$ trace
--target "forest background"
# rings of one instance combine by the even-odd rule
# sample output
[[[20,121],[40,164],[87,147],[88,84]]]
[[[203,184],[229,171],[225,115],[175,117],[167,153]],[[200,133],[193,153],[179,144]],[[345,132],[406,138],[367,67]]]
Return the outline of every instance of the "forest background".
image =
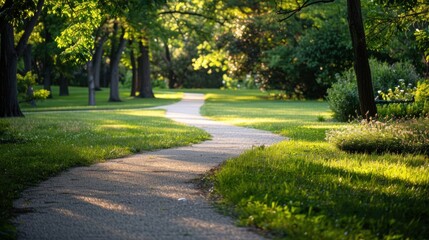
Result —
[[[353,66],[353,53],[347,21],[346,0],[331,1],[302,9],[287,20],[279,13],[285,8],[296,8],[319,1],[242,1],[238,0],[210,1],[193,0],[187,1],[94,1],[29,0],[18,3],[8,0],[3,0],[1,11],[2,61],[6,62],[8,52],[14,50],[17,57],[18,89],[20,102],[34,104],[34,99],[64,95],[68,95],[68,86],[89,86],[88,105],[95,105],[95,92],[103,87],[110,87],[109,101],[120,101],[119,87],[130,87],[130,95],[148,98],[155,97],[151,88],[256,88],[267,91],[282,90],[276,97],[291,99],[317,99],[326,97],[327,90],[335,83]],[[394,0],[362,1],[362,13],[364,17],[369,54],[373,71],[385,65],[394,77],[396,71],[404,71],[407,83],[416,84],[417,80],[428,76],[429,45],[428,4],[425,0],[406,1]],[[387,84],[374,84],[375,92],[386,92],[398,84],[399,77],[388,80]],[[50,87],[55,84],[60,86],[60,93],[53,93]],[[21,115],[20,111],[11,114],[2,109],[3,115]],[[44,90],[33,91],[34,85],[42,85]],[[11,74],[2,73],[2,79],[8,79]],[[2,105],[11,108],[7,101],[2,101]],[[14,91],[6,86],[1,91]]]

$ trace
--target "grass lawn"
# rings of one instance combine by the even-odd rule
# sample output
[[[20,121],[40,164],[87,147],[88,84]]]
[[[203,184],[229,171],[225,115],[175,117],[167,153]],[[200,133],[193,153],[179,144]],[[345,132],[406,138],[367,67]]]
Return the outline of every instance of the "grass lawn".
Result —
[[[24,112],[41,111],[88,110],[113,109],[126,109],[145,108],[171,104],[180,100],[182,96],[182,92],[171,92],[160,90],[156,90],[154,91],[156,99],[147,99],[135,97],[130,97],[130,93],[129,89],[123,88],[120,89],[120,95],[122,102],[108,102],[109,94],[110,89],[104,88],[100,91],[96,91],[96,106],[88,106],[88,89],[83,87],[69,87],[69,96],[58,96],[59,90],[58,86],[52,86],[53,98],[42,101],[38,101],[36,107],[33,107],[29,104],[23,102],[20,106]]]
[[[12,203],[13,199],[17,198],[22,190],[62,171],[70,167],[86,165],[143,151],[148,151],[156,149],[167,148],[199,142],[209,138],[208,134],[201,130],[182,125],[165,118],[163,110],[126,109],[128,110],[100,110],[71,112],[73,111],[26,113],[26,118],[18,118],[0,119],[0,240],[13,235],[13,227],[7,224],[7,220],[13,215]],[[167,102],[176,101],[180,94],[170,94],[171,100],[153,99],[151,105],[162,105]],[[128,107],[139,107],[139,105],[123,102],[116,106],[117,108]],[[56,109],[62,109],[61,104],[55,103],[57,97],[48,104]]]
[[[251,96],[246,93],[225,91],[209,93],[202,111],[205,116],[239,125],[268,130],[290,137],[291,141],[285,141],[270,147],[255,148],[239,157],[228,161],[211,178],[215,185],[215,192],[222,196],[221,206],[233,212],[240,224],[255,226],[278,239],[428,239],[429,233],[429,159],[422,155],[376,154],[350,154],[339,150],[325,140],[326,129],[338,128],[345,125],[328,121],[320,122],[330,118],[327,103],[317,101],[280,101],[268,100],[263,96]]]

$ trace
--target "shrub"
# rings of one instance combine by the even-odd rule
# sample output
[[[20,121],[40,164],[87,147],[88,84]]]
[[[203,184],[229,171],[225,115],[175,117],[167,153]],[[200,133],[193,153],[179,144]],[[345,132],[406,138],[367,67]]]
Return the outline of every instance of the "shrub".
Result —
[[[397,83],[398,80],[402,79],[405,85],[411,84],[415,86],[419,78],[418,74],[417,74],[414,66],[408,62],[399,62],[394,64],[388,65],[390,64],[384,62],[380,62],[374,59],[370,59],[371,74],[373,83],[374,92],[380,91],[386,91],[389,89],[393,89]]]
[[[429,80],[424,80],[417,83],[417,88],[411,88],[409,83],[408,87],[402,82],[400,82],[400,85],[396,86],[394,90],[389,89],[387,93],[379,92],[380,96],[385,100],[408,100],[415,99],[415,103],[396,103],[385,105],[378,106],[378,115],[382,117],[410,118],[424,116],[429,113]]]
[[[415,86],[418,76],[413,66],[407,62],[396,63],[391,65],[379,62],[371,58],[370,62],[373,84],[373,88],[375,96],[386,91],[386,97],[393,98],[398,97],[401,93],[405,97],[409,98],[411,93],[403,94],[397,84],[399,80],[403,88],[411,85]],[[333,84],[331,88],[326,92],[328,93],[327,98],[331,109],[334,113],[334,118],[339,121],[346,121],[350,119],[350,116],[355,116],[356,112],[359,108],[359,101],[357,89],[356,77],[352,68],[350,70],[343,72],[338,79],[337,83]],[[382,106],[381,109],[383,116],[392,115],[404,116],[408,114],[415,115],[417,107],[415,106],[401,105],[389,105],[387,106]]]
[[[357,88],[356,83],[354,80],[354,74],[351,70],[346,72],[341,75],[337,75],[337,82],[333,84],[331,88],[327,92],[327,99],[330,108],[334,114],[334,118],[340,121],[346,121],[360,113],[359,112],[359,102]]]
[[[47,90],[39,90],[33,91],[32,85],[33,87],[36,83],[36,79],[37,75],[36,75],[31,72],[27,72],[24,76],[17,74],[17,82],[19,97],[21,102],[32,102],[32,100],[34,105],[34,100],[43,100],[48,98],[50,94],[51,93]]]
[[[404,120],[399,120],[383,122],[374,120],[370,121],[363,120],[360,124],[351,124],[343,128],[329,131],[326,138],[329,142],[334,144],[340,149],[346,151],[353,152],[386,153],[384,152],[405,153],[429,154],[429,118],[414,118],[416,119]]]
[[[429,112],[429,79],[425,79],[427,80],[420,81],[417,85],[417,88],[415,96],[415,102],[421,109],[423,114],[428,114]]]

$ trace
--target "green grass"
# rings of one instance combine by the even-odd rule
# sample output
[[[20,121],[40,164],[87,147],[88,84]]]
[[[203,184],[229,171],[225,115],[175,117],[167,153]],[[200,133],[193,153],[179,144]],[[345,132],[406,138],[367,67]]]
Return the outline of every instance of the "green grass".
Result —
[[[67,112],[26,113],[26,118],[0,119],[0,238],[6,237],[13,229],[7,223],[8,218],[12,216],[12,200],[17,198],[22,190],[62,171],[70,167],[88,165],[108,159],[125,156],[134,153],[195,143],[209,138],[208,134],[201,130],[175,123],[165,118],[163,110],[152,110],[130,109],[126,110],[91,111]],[[160,105],[166,102],[160,100]]]
[[[23,103],[20,105],[21,109],[25,112],[41,111],[88,110],[113,109],[126,109],[145,108],[163,105],[171,104],[180,100],[182,96],[182,92],[173,92],[158,90],[154,91],[156,99],[147,99],[135,97],[130,97],[129,89],[121,88],[120,91],[120,95],[122,102],[108,102],[109,94],[110,89],[104,88],[100,91],[96,91],[96,106],[88,106],[88,89],[83,87],[69,87],[70,96],[58,96],[59,91],[58,86],[52,86],[53,98],[42,101],[38,101],[36,108],[27,103]]]
[[[215,191],[222,196],[221,206],[232,210],[237,217],[240,224],[255,226],[278,239],[426,239],[429,235],[429,159],[423,155],[373,154],[351,154],[338,150],[334,145],[324,141],[326,129],[339,128],[345,124],[333,123],[326,103],[314,101],[291,102],[268,100],[265,96],[254,97],[239,93],[221,92],[208,94],[208,102],[203,109],[204,114],[216,119],[240,125],[269,130],[290,137],[291,141],[285,141],[270,147],[258,147],[237,158],[229,160],[212,176],[215,186]],[[321,115],[326,121],[320,122]]]

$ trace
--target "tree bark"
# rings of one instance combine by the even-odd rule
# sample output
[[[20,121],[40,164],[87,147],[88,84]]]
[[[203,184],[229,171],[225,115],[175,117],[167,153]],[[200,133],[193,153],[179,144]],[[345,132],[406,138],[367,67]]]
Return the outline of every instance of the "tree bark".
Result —
[[[95,90],[101,90],[100,84],[101,64],[103,52],[103,46],[107,39],[107,37],[105,36],[101,36],[95,47],[95,52],[93,58],[93,64],[94,80]]]
[[[115,41],[112,41],[112,46],[110,62],[110,94],[109,101],[112,102],[116,102],[121,101],[119,94],[119,65],[123,49],[124,49],[126,43],[126,39],[124,38],[125,32],[124,28],[122,31],[119,41],[118,45],[116,47]],[[119,24],[115,23],[115,33],[117,33],[118,29],[118,25]],[[114,33],[113,38],[114,38],[118,37]]]
[[[130,96],[131,96],[135,97],[138,87],[137,85],[138,81],[138,73],[137,69],[135,55],[131,45],[130,59],[132,68],[132,76],[131,87],[131,91]]]
[[[149,51],[148,46],[143,45],[143,44],[140,40],[139,44],[140,52],[141,55],[139,56],[138,65],[138,72],[139,78],[141,82],[140,89],[140,93],[139,97],[144,98],[153,98],[155,97],[153,92],[152,87],[150,76],[150,66]]]
[[[173,70],[172,65],[170,49],[169,50],[168,42],[165,42],[164,44],[165,48],[165,52],[168,72],[168,88],[171,89],[175,88],[176,86],[177,80],[176,82],[176,77]]]
[[[43,73],[43,81],[44,89],[49,91],[50,93],[48,97],[49,98],[53,98],[51,88],[52,79],[53,61],[52,57],[47,48],[44,50],[44,54]],[[45,27],[45,44],[47,47],[49,43],[53,42],[53,40],[52,36],[46,26]]]
[[[1,39],[0,54],[0,118],[9,117],[19,117],[24,116],[21,111],[19,105],[18,101],[17,82],[17,66],[18,56],[14,46],[14,34],[12,25],[8,22],[1,19],[0,28]]]
[[[93,61],[89,60],[87,64],[88,80],[88,105],[90,106],[94,106],[96,105],[95,96],[95,89],[94,76]]]
[[[349,28],[351,36],[354,54],[354,67],[356,75],[358,88],[358,92],[360,104],[360,110],[362,115],[365,119],[369,119],[371,117],[376,117],[377,113],[374,97],[373,89],[370,66],[369,65],[367,49],[364,29],[361,11],[361,5],[360,0],[347,0],[348,16]]]
[[[62,74],[60,74],[59,91],[59,95],[62,96],[69,96],[68,81],[66,77]]]
[[[30,44],[28,44],[25,49],[23,53],[24,68],[23,75],[25,75],[32,70],[32,45]],[[26,94],[28,99],[31,106],[34,107],[36,106],[36,103],[34,99],[34,91],[33,86],[27,86],[27,89]]]
[[[2,14],[0,17],[0,37],[1,41],[0,46],[0,117],[19,117],[23,116],[18,103],[17,82],[16,73],[17,75],[17,65],[18,57],[22,55],[26,47],[28,40],[41,13],[44,2],[44,0],[38,0],[34,14],[26,24],[24,29],[24,33],[19,40],[17,46],[14,45],[14,31],[8,15],[8,9],[13,9],[10,11],[14,11],[13,6],[13,0],[6,0],[1,9]]]
[[[25,49],[23,54],[24,68],[24,74],[32,70],[32,45],[30,44],[28,44]]]

